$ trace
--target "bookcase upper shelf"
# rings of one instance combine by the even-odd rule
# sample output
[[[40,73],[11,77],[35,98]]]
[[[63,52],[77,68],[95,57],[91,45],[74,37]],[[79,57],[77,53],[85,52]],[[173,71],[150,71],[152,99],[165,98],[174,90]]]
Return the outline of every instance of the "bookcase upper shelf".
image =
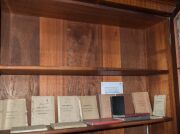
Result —
[[[102,24],[117,25],[125,27],[142,28],[146,28],[151,26],[161,21],[166,18],[150,14],[146,14],[138,12],[135,12],[113,7],[97,4],[86,3],[72,0],[19,0],[3,0],[1,4],[2,8],[6,10],[13,13],[28,15],[36,16],[41,17],[59,18],[64,19],[77,21],[81,21],[93,23]]]
[[[168,74],[168,70],[160,70],[142,69],[137,69],[119,68],[101,67],[71,67],[65,66],[57,67],[33,66],[5,66],[1,65],[0,68],[0,73],[3,74],[9,74],[22,75],[27,74],[31,75],[35,74],[46,75],[80,75],[99,76],[104,76],[102,75],[109,76],[138,76],[155,75],[164,74]]]

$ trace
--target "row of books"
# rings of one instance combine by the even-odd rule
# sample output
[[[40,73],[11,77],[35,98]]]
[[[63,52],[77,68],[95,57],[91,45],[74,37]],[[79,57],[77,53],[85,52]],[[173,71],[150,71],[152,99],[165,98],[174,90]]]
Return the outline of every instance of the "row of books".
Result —
[[[58,123],[55,123],[55,100],[54,96],[32,96],[31,111],[31,126],[38,125],[50,125],[54,128],[63,128],[61,123],[70,123],[75,125],[77,127],[84,126],[86,125],[76,125],[77,122],[82,123],[82,121],[88,121],[87,124],[90,125],[96,125],[96,121],[93,119],[98,119],[109,118],[118,118],[118,121],[122,121],[141,120],[150,119],[150,115],[165,116],[165,95],[161,95],[155,96],[154,105],[154,109],[152,113],[152,111],[150,102],[148,92],[138,92],[130,94],[108,95],[86,96],[57,96],[58,112]],[[27,119],[27,114],[26,103],[25,99],[10,99],[6,100],[0,100],[0,130],[9,129],[15,127],[28,126]],[[97,123],[100,124],[107,123],[107,119],[105,122]],[[69,125],[64,125],[67,127]]]
[[[87,121],[73,122],[57,123],[52,123],[51,122],[50,127],[49,127],[45,125],[41,125],[29,126],[17,127],[13,127],[10,131],[10,133],[20,133],[31,132],[46,131],[54,129],[55,130],[60,129],[75,128],[79,128],[97,125],[102,125],[117,124],[123,122],[123,120],[119,119],[108,118],[104,118],[102,119],[86,120]]]

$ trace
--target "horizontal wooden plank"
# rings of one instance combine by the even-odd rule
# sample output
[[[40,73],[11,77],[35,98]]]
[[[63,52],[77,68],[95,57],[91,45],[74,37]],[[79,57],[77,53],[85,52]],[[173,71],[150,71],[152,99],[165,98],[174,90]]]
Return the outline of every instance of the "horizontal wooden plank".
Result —
[[[97,4],[104,4],[109,6],[118,7],[122,7],[120,8],[135,10],[140,11],[149,12],[151,11],[152,13],[159,14],[169,14],[169,15],[175,10],[176,6],[176,0],[77,0],[75,1],[80,1],[85,2]]]
[[[165,122],[172,121],[172,118],[166,117],[165,118],[157,119],[145,120],[141,121],[137,121],[123,122],[118,124],[108,125],[93,126],[89,126],[84,128],[78,128],[66,129],[58,130],[54,130],[49,127],[49,130],[48,131],[40,132],[32,132],[26,134],[40,134],[38,133],[45,134],[52,134],[69,133],[75,133],[88,132],[104,130],[115,129],[129,127],[137,126],[154,124],[161,123]],[[1,132],[3,132],[3,134],[7,134],[11,132],[8,131],[0,131]]]
[[[172,13],[175,9],[176,8],[176,4],[175,0],[168,1],[166,0],[128,0],[130,1],[124,0],[102,0],[108,3],[109,2],[117,4],[121,4],[135,7],[144,9],[145,10],[153,10],[161,12]]]
[[[28,74],[31,75],[37,74],[44,75],[80,75],[99,76],[137,76],[156,75],[163,74],[168,74],[168,70],[155,70],[141,69],[137,69],[119,68],[101,67],[75,67],[63,66],[59,67],[39,66],[2,66],[1,64],[0,69],[0,73],[3,74],[11,74],[17,75],[15,74],[22,75]]]
[[[165,18],[154,15],[147,14],[143,13],[130,11],[118,8],[115,8],[108,6],[96,4],[87,3],[71,0],[18,0],[3,0],[3,4],[4,4],[9,8],[10,12],[29,15],[38,16],[67,19],[68,20],[81,21],[100,24],[105,24],[116,25],[126,27],[141,28],[145,28],[153,25],[161,21]]]

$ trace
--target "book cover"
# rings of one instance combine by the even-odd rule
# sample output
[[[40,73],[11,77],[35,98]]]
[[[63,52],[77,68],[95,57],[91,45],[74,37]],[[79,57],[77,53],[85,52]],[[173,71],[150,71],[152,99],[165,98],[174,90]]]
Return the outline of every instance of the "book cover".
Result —
[[[121,119],[125,121],[135,121],[142,120],[146,120],[150,119],[150,114],[148,113],[140,113],[138,114],[125,114],[124,116],[117,118],[120,119]]]
[[[135,92],[133,93],[132,94],[133,103],[134,105],[135,113],[148,113],[152,114],[152,110],[149,98],[149,96],[148,92]]]
[[[150,114],[149,113],[147,114],[138,114],[140,115],[135,114],[133,117],[133,115],[129,115],[131,116],[125,115],[125,117],[123,119],[126,121],[134,121],[145,120],[149,120],[150,118]]]
[[[82,117],[81,106],[79,97],[75,96],[58,96],[58,121],[59,123],[68,122],[78,122],[82,120]]]
[[[87,127],[87,126],[88,125],[83,122],[66,122],[64,123],[57,123],[51,124],[51,127],[56,130],[57,129],[61,129],[70,128],[74,128]]]
[[[123,94],[124,98],[125,108],[125,114],[134,114],[135,113],[134,108],[132,97],[132,95],[130,94]]]
[[[107,125],[120,123],[124,121],[123,119],[117,119],[107,118],[103,118],[101,119],[87,120],[84,122],[88,125],[94,126],[103,125]]]
[[[124,96],[111,96],[110,98],[111,104],[112,116],[113,118],[122,117],[124,114],[125,116],[125,109]]]
[[[54,96],[32,96],[31,111],[31,125],[50,125],[50,123],[54,123],[55,121],[55,109],[54,100]]]
[[[20,133],[33,132],[43,131],[47,131],[48,130],[47,126],[43,125],[36,125],[34,126],[27,126],[17,127],[13,127],[10,131],[10,133]]]
[[[2,128],[5,130],[13,128],[11,127],[27,126],[28,124],[27,119],[27,115],[26,100],[24,99],[7,99],[3,101],[3,114],[2,121],[3,123]]]
[[[110,96],[114,96],[112,95],[103,95],[99,94],[98,96],[97,94],[98,105],[101,119],[102,118],[111,118],[112,117],[111,110]]]
[[[156,116],[160,116],[164,117],[166,113],[166,95],[155,95],[154,98],[154,102],[153,115]]]
[[[81,104],[82,114],[83,120],[92,119],[99,119],[99,113],[97,104],[97,100],[96,96],[79,96]]]

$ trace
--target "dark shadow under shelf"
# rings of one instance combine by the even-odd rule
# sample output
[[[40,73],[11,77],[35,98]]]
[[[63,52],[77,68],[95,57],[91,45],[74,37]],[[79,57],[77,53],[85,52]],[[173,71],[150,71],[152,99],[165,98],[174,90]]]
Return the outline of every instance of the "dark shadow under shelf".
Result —
[[[0,68],[0,72],[1,74],[10,75],[70,75],[95,76],[146,76],[153,75],[168,74],[168,70],[160,70],[142,69],[136,69],[120,68],[94,67],[64,67],[66,66],[58,67],[54,67],[36,66],[5,66],[1,65]]]

